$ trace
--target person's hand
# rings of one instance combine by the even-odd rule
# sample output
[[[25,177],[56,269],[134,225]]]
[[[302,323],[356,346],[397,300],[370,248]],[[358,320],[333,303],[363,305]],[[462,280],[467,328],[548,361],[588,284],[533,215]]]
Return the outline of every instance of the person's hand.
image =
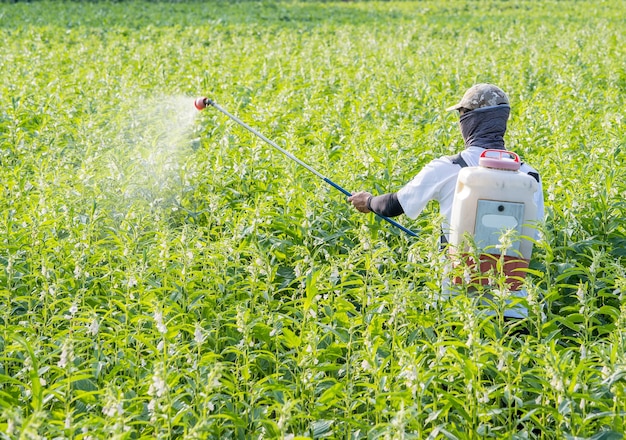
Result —
[[[349,197],[348,197],[347,201],[351,203],[359,212],[366,213],[371,212],[368,206],[368,199],[373,195],[365,191],[361,191],[356,193]]]

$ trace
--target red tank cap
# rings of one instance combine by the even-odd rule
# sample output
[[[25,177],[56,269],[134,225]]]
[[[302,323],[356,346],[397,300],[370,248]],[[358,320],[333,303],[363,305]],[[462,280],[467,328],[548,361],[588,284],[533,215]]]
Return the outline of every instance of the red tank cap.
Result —
[[[519,156],[515,153],[507,150],[488,149],[481,153],[479,160],[479,166],[495,169],[508,170],[515,171],[519,170],[521,164]]]

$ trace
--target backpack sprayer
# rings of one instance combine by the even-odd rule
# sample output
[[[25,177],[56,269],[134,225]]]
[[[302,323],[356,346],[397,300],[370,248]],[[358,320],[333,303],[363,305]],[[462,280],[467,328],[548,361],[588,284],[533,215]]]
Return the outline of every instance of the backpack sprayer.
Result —
[[[449,253],[457,264],[464,259],[473,272],[471,283],[486,285],[489,281],[487,273],[496,268],[502,260],[502,269],[512,290],[519,290],[530,261],[533,244],[528,237],[534,237],[533,223],[537,221],[537,207],[533,197],[538,187],[537,181],[528,174],[520,172],[520,157],[513,152],[502,150],[484,150],[479,159],[479,166],[462,168],[458,176],[452,209]],[[501,237],[508,230],[514,230],[514,237],[508,247],[500,243]],[[479,262],[474,261],[474,257],[469,253],[471,243],[465,238],[470,236],[479,252]],[[456,285],[463,281],[459,278],[453,280]]]
[[[310,166],[290,153],[238,118],[221,107],[209,98],[203,97],[196,99],[194,103],[196,109],[200,111],[204,109],[209,105],[213,107],[250,132],[303,167],[321,179],[325,182],[349,197],[352,195],[351,193],[320,173]],[[411,236],[415,237],[419,236],[416,233],[406,228],[388,217],[376,213],[377,216],[403,231]]]

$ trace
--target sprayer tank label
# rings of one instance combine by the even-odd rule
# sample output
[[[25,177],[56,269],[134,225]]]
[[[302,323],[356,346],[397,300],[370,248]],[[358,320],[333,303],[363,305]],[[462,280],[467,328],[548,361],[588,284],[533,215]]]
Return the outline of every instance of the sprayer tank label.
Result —
[[[524,203],[510,202],[487,200],[478,200],[477,204],[476,219],[474,237],[475,242],[479,249],[485,249],[490,253],[497,253],[501,245],[500,240],[502,234],[509,230],[515,230],[517,238],[521,235],[522,225],[524,221]],[[507,250],[505,255],[515,256],[519,255],[520,243],[519,239],[512,241],[511,247]]]

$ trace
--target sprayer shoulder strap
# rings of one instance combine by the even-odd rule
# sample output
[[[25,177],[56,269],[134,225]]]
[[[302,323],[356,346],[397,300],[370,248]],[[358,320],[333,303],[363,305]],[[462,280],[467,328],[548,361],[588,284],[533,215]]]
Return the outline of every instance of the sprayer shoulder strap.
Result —
[[[539,183],[540,181],[540,177],[538,173],[534,172],[527,172],[528,175],[532,177]]]
[[[454,164],[458,165],[462,168],[467,167],[468,165],[461,155],[461,153],[457,153],[457,154],[449,156],[448,157],[449,160]]]

